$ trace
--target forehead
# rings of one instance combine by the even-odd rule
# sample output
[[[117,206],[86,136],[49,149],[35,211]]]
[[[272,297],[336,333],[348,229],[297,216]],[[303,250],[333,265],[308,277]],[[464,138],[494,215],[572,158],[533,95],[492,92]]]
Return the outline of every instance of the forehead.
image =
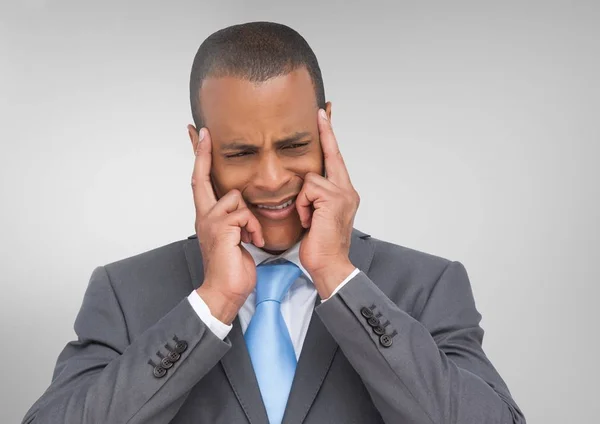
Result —
[[[308,71],[303,67],[284,75],[272,78],[263,82],[257,83],[235,77],[210,77],[204,80],[200,90],[201,106],[205,124],[209,129],[214,141],[237,137],[252,138],[269,134],[276,135],[299,131],[313,131],[317,129],[316,112],[318,108],[314,88]]]

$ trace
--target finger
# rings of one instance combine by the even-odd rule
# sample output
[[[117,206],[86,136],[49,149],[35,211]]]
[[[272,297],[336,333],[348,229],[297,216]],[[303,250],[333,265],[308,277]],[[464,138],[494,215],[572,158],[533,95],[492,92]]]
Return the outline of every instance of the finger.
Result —
[[[304,214],[303,218],[301,218],[301,223],[302,227],[307,229],[311,226],[312,222],[312,216],[314,212],[313,206],[309,206]]]
[[[333,192],[325,187],[315,182],[318,178],[313,178],[309,176],[305,178],[305,182],[296,200],[296,207],[302,226],[306,228],[310,227],[312,213],[314,209],[318,209],[322,202],[333,195]]]
[[[327,191],[334,192],[339,192],[341,189],[331,181],[319,174],[313,172],[309,172],[304,176],[305,184],[313,184],[322,188]]]
[[[248,236],[247,241],[243,239],[244,235],[242,231],[242,237],[243,242],[249,243],[252,242],[258,247],[264,246],[264,240],[262,232],[262,228],[258,220],[248,208],[239,190],[233,189],[220,199],[210,212],[219,216],[235,214],[240,211],[246,211],[249,213],[250,217],[249,221],[243,226]]]
[[[249,234],[245,228],[242,228],[241,231],[241,238],[244,243],[250,243],[251,239]]]
[[[326,112],[322,109],[319,109],[318,120],[319,133],[324,159],[326,173],[328,179],[338,186],[347,186],[351,185],[349,175],[342,156],[330,122],[327,118]]]
[[[312,202],[309,201],[306,192],[306,181],[302,188],[297,197],[295,203],[296,210],[299,216],[301,224],[304,228],[308,228],[310,220],[312,213]]]
[[[232,189],[222,197],[218,201],[210,212],[211,215],[216,215],[220,216],[228,214],[233,212],[239,209],[247,208],[247,206],[240,191],[236,189]]]
[[[264,240],[261,226],[258,220],[248,208],[242,208],[227,215],[226,221],[228,225],[237,226],[246,231],[249,236],[248,244],[250,241],[258,247],[264,246]]]
[[[206,215],[214,206],[217,202],[213,189],[210,176],[211,168],[212,143],[209,132],[206,128],[201,128],[199,134],[200,139],[198,143],[191,183],[196,211],[202,215]]]

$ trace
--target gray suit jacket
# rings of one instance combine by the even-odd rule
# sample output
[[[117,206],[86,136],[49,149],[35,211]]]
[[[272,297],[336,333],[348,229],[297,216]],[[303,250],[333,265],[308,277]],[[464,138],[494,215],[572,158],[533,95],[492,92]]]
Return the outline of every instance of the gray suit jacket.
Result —
[[[283,423],[323,424],[332,423],[443,424],[526,423],[505,383],[482,351],[483,334],[468,277],[462,264],[377,240],[354,229],[349,259],[362,271],[325,304],[318,299],[299,360]],[[215,336],[198,317],[185,297],[203,281],[201,252],[195,235],[183,240],[93,270],[74,328],[79,339],[68,343],[58,358],[51,385],[27,413],[23,422],[41,424],[194,423],[198,424],[267,423],[267,417],[238,320],[224,341]]]

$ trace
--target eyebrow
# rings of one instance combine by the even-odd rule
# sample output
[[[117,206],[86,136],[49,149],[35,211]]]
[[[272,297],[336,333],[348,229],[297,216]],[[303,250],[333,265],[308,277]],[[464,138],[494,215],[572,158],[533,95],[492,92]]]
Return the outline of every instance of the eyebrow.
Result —
[[[257,146],[255,145],[244,142],[242,139],[237,139],[221,145],[220,148],[221,151],[228,150],[257,150]],[[307,137],[312,135],[308,132],[296,132],[296,133],[287,137],[274,141],[274,146],[279,147],[292,143],[297,142]]]

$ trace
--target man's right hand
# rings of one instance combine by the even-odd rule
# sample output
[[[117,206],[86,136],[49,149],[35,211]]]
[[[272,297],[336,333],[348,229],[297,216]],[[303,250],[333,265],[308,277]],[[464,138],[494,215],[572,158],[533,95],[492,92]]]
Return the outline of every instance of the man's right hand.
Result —
[[[231,324],[247,297],[254,289],[256,282],[256,267],[253,259],[247,250],[240,245],[241,241],[254,244],[259,247],[265,246],[260,223],[248,208],[238,190],[232,190],[217,201],[211,182],[212,141],[208,129],[203,127],[200,132],[194,168],[191,182],[196,212],[195,228],[202,253],[204,269],[204,281],[197,291],[215,317],[225,324]]]

